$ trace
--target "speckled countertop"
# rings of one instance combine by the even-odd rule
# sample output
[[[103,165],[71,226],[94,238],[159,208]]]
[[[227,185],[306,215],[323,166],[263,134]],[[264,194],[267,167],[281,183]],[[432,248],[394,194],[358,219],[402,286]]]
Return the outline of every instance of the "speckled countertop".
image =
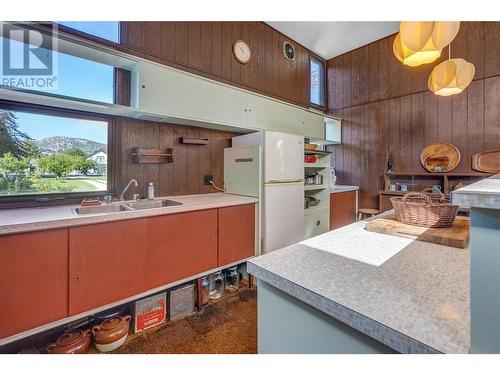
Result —
[[[402,353],[469,353],[470,327],[469,250],[449,247],[373,233],[367,237],[363,222],[359,222],[248,261],[248,271],[258,278],[364,333]],[[373,249],[378,242],[394,241],[392,254],[388,253],[382,263],[372,261],[378,258]]]
[[[355,191],[359,190],[359,186],[349,185],[333,185],[330,189],[330,193],[336,193],[350,191]]]
[[[452,192],[452,202],[457,205],[469,208],[474,207],[481,208],[500,209],[500,174],[496,174],[496,175],[488,177],[459,189]]]
[[[0,210],[0,235],[75,226],[122,220],[200,210],[223,207],[256,203],[258,199],[252,197],[221,193],[213,193],[209,194],[204,194],[177,196],[159,197],[155,199],[168,199],[180,202],[183,205],[110,213],[106,213],[79,215],[73,210],[80,205],[66,205],[46,207]]]

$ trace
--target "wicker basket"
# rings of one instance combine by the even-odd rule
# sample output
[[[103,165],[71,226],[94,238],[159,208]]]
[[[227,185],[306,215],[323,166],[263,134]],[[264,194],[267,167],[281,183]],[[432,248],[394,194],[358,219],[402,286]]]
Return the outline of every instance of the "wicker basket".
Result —
[[[432,197],[424,192],[409,192],[402,197],[394,197],[390,199],[395,213],[396,220],[402,223],[407,224],[431,228],[440,228],[451,227],[460,207],[452,205],[441,193],[437,198]]]

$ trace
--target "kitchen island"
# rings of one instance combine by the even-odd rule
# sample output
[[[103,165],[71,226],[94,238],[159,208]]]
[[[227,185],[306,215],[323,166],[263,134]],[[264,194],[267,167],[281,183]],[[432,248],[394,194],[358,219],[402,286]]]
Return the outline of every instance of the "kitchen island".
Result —
[[[367,221],[361,221],[248,261],[248,272],[258,278],[258,353],[469,353],[470,332],[469,313],[469,250],[455,248],[369,232],[364,229]]]

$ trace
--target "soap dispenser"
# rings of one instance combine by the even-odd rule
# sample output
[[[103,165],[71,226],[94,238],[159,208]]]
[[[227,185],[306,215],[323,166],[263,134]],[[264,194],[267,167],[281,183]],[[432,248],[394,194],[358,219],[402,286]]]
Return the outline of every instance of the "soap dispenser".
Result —
[[[148,198],[149,200],[153,200],[154,198],[154,187],[153,182],[150,182],[148,186]]]

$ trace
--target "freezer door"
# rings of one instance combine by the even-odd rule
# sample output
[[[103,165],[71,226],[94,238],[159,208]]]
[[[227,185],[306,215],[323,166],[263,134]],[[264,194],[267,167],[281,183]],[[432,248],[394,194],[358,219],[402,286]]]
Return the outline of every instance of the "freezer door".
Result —
[[[263,201],[263,242],[262,253],[267,253],[304,240],[304,202],[303,183],[290,183],[268,184],[264,184]]]
[[[303,137],[291,134],[276,132],[265,132],[264,147],[264,182],[267,183],[293,181],[299,181],[303,180],[304,171],[303,167],[304,151]]]

